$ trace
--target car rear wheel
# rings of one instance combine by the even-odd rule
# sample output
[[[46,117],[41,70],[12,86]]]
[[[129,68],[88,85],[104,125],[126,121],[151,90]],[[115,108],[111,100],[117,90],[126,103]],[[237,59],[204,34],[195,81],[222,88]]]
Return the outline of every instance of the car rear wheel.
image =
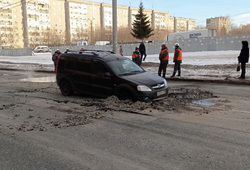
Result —
[[[65,96],[69,96],[73,94],[73,90],[71,85],[69,81],[65,80],[64,80],[60,83],[60,87],[61,93]]]

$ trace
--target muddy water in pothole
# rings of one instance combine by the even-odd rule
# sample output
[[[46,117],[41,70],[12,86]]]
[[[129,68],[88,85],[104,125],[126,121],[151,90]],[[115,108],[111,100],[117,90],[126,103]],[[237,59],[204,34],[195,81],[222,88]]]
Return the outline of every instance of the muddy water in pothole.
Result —
[[[216,104],[205,100],[196,100],[198,101],[193,101],[192,103],[197,105],[204,106],[213,106]]]

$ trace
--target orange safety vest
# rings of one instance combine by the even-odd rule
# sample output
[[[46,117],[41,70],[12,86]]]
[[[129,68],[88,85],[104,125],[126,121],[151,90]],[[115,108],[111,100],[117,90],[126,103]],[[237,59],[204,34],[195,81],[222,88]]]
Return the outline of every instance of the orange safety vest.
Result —
[[[135,53],[133,53],[132,55],[132,59],[133,58],[139,57],[140,56]]]
[[[179,61],[182,60],[182,50],[178,48],[179,49],[175,49],[179,51],[179,55],[178,55],[176,60],[178,61],[179,59]],[[172,59],[175,59],[175,51],[174,54],[174,58]]]
[[[166,56],[161,60],[169,60],[169,53],[168,49],[164,49],[161,51],[161,55],[163,55],[163,54],[166,50],[168,52],[167,56]]]

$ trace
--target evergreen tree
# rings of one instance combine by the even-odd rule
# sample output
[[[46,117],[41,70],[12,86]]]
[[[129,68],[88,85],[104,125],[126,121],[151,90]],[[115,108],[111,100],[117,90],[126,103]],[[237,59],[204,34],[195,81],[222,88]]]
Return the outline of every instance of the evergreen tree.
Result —
[[[132,31],[131,34],[134,38],[142,40],[146,38],[148,38],[153,35],[153,30],[150,26],[150,20],[149,22],[147,15],[143,13],[144,7],[143,9],[143,4],[144,3],[140,2],[138,13],[135,16],[136,19],[135,20],[132,25],[133,25]]]

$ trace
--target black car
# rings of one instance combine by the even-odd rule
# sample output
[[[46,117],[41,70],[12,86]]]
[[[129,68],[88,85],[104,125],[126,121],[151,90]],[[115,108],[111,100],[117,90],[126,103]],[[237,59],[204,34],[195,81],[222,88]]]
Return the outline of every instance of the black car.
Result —
[[[89,51],[72,52],[65,53],[59,56],[57,64],[56,73],[57,84],[60,88],[62,94],[66,96],[72,95],[75,92],[82,92],[103,97],[107,97],[112,95],[116,95],[120,99],[130,99],[142,101],[151,101],[168,95],[168,88],[166,80],[159,76],[152,73],[147,72],[142,68],[129,59],[125,57],[106,51],[99,51],[95,50],[91,51],[87,50]]]

